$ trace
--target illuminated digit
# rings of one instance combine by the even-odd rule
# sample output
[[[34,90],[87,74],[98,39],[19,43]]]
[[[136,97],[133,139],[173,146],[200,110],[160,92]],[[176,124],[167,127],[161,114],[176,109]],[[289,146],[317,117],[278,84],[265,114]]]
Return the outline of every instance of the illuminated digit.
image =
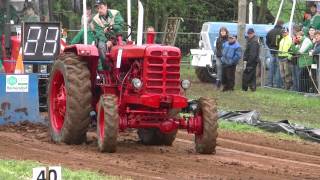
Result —
[[[27,41],[25,45],[24,51],[24,55],[35,55],[35,54],[37,50],[38,45],[38,41],[40,37],[41,33],[41,27],[37,26],[31,26],[29,29],[27,39]]]
[[[42,52],[43,56],[53,56],[55,53],[57,49],[58,38],[59,32],[59,28],[57,27],[48,27],[47,32],[46,30],[46,35],[45,42],[43,47],[43,51]]]

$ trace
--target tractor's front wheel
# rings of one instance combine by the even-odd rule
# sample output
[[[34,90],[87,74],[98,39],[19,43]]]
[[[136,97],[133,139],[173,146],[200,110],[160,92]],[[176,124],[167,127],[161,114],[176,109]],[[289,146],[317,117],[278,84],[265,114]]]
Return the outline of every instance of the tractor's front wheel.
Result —
[[[200,109],[198,114],[202,117],[203,130],[202,134],[197,135],[196,133],[195,138],[195,146],[196,152],[200,153],[201,154],[215,154],[216,142],[218,135],[218,116],[216,104],[215,100],[211,99],[201,98],[199,100]]]
[[[117,141],[119,121],[118,108],[117,97],[113,95],[102,95],[99,102],[99,106],[97,120],[97,126],[98,144],[99,150],[102,152],[114,153],[116,151]]]
[[[48,111],[50,123],[49,124],[52,140],[56,142],[64,142],[68,144],[80,144],[86,140],[86,134],[90,120],[90,113],[92,110],[92,104],[91,106],[92,99],[90,75],[90,72],[85,61],[81,61],[77,55],[73,53],[64,53],[58,57],[53,66],[50,77],[48,91]]]

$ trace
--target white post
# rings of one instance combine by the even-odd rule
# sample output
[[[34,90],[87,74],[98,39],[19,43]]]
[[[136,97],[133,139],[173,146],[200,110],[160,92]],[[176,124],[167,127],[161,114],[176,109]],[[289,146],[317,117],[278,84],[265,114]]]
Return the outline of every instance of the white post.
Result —
[[[252,25],[253,23],[253,5],[252,0],[249,4],[249,24]]]
[[[294,35],[293,34],[292,32],[293,30],[293,25],[292,27],[293,23],[293,19],[295,11],[296,4],[296,0],[293,0],[293,4],[292,8],[291,13],[289,24],[289,28],[288,26],[290,36]]]
[[[285,0],[281,0],[280,6],[275,20],[274,25],[276,25],[276,24],[279,19],[280,13],[281,13],[284,1]]]
[[[144,13],[144,9],[142,4],[140,0],[138,0],[138,23],[137,38],[137,45],[140,46],[142,45],[143,31],[143,23]]]
[[[127,0],[127,16],[128,30],[128,37],[130,35],[132,30],[131,27],[131,0]],[[131,39],[131,35],[128,39],[130,42],[132,38]]]
[[[84,44],[86,45],[88,44],[87,39],[88,24],[87,13],[86,0],[83,0],[83,17],[84,17],[83,21],[85,22],[83,24],[84,28],[83,26],[84,30]]]

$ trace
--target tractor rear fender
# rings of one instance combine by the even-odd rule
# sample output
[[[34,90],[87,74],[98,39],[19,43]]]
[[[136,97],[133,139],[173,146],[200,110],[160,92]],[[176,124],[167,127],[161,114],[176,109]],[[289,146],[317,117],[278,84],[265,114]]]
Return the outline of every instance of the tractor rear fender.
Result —
[[[64,50],[64,52],[73,52],[79,56],[81,56],[83,61],[84,60],[89,62],[93,61],[96,61],[97,64],[99,57],[98,49],[95,45],[91,45],[75,44],[76,45],[67,46]]]
[[[85,61],[88,63],[88,67],[90,71],[91,75],[91,79],[93,83],[96,77],[97,67],[98,67],[99,55],[97,47],[95,45],[91,45],[75,44],[76,45],[67,46],[64,50],[64,52],[72,52],[81,57],[80,59],[83,61]]]

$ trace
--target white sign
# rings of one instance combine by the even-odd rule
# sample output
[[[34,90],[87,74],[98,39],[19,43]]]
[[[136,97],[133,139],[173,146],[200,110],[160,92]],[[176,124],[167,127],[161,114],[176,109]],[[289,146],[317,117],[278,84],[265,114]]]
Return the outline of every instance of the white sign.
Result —
[[[53,166],[48,168],[48,172],[46,167],[41,167],[33,168],[33,175],[32,180],[58,180],[62,180],[61,166]],[[47,179],[47,175],[49,178]]]
[[[6,75],[6,92],[28,92],[29,90],[29,76],[27,75]]]

